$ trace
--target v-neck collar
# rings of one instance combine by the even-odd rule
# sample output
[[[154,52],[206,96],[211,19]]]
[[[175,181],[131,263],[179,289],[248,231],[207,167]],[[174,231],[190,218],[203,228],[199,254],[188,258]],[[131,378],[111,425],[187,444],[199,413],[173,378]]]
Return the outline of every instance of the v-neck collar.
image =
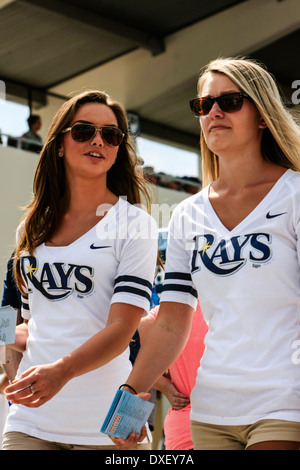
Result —
[[[110,208],[109,209],[103,218],[99,221],[92,227],[90,229],[68,245],[56,245],[58,246],[51,245],[47,245],[44,243],[41,245],[51,250],[58,249],[56,250],[61,250],[70,248],[79,243],[87,237],[88,237],[90,233],[96,229],[100,229],[102,225],[107,224],[109,223],[111,218],[116,216],[116,210],[119,211],[121,206],[120,206],[122,199],[123,198],[119,197],[118,201]]]
[[[228,235],[233,234],[236,232],[240,231],[243,226],[259,211],[265,206],[266,206],[271,198],[273,198],[280,189],[284,181],[285,181],[292,171],[291,169],[287,169],[276,182],[274,185],[266,195],[250,213],[238,224],[231,230],[227,229],[225,225],[221,221],[214,209],[209,198],[209,193],[210,187],[212,183],[207,186],[204,191],[204,195],[205,201],[207,205],[209,213],[209,217],[213,220],[213,225],[215,225],[221,233]]]

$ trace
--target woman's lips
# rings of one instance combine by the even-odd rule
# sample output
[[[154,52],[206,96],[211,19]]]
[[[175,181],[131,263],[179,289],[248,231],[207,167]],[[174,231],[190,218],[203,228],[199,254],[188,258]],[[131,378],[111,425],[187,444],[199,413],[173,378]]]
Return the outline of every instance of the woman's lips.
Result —
[[[93,151],[85,153],[86,156],[100,159],[104,159],[104,157],[101,153]]]
[[[210,127],[209,132],[221,130],[225,130],[230,128],[228,126],[218,125],[214,125]]]

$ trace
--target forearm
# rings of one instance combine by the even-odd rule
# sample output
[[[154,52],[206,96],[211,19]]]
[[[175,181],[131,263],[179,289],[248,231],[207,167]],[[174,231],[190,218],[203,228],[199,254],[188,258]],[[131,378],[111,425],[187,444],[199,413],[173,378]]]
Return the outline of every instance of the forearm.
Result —
[[[68,381],[73,378],[89,372],[103,366],[119,355],[128,347],[131,337],[129,336],[122,335],[120,326],[114,324],[107,327],[103,330],[96,334],[81,346],[66,356],[58,360],[56,364],[64,369],[64,374]]]
[[[107,327],[68,355],[48,364],[34,366],[21,374],[15,382],[6,389],[7,399],[14,403],[20,403],[29,406],[37,407],[43,405],[55,395],[72,379],[89,372],[103,365],[108,362],[128,346],[130,338],[127,343],[114,340],[114,336],[119,329],[116,324],[109,327]],[[35,391],[43,392],[37,400],[37,393],[30,394],[30,387],[33,383]]]
[[[167,391],[170,384],[172,383],[170,379],[169,379],[163,375],[153,384],[153,388],[161,392],[162,394],[167,395]]]
[[[129,345],[131,339],[138,326],[143,311],[141,308],[130,305],[116,303],[112,305],[110,315],[106,327],[97,333],[81,346],[66,356],[59,360],[57,365],[64,368],[64,373],[68,380],[86,373],[103,366],[122,353]]]
[[[153,328],[153,331],[149,332],[148,336],[139,353],[131,373],[127,381],[137,392],[148,391],[162,375],[167,368],[176,360],[182,349],[180,343],[176,341],[176,338],[173,334],[157,331],[160,328]]]
[[[127,381],[138,393],[148,391],[177,358],[183,349],[189,336],[191,325],[193,309],[185,305],[178,304],[170,306],[162,304],[158,317],[153,327],[147,334],[137,358],[132,371]]]
[[[7,375],[5,373],[1,373],[0,376],[0,393],[4,393],[3,392],[9,383],[9,379]]]
[[[24,322],[16,327],[15,338],[15,343],[14,343],[7,345],[7,347],[14,350],[19,352],[23,352],[25,351],[28,337],[28,326],[26,322]]]

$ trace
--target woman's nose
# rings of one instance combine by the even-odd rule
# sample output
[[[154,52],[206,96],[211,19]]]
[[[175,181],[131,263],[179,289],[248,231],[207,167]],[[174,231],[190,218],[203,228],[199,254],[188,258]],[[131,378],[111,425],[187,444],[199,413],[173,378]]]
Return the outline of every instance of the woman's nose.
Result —
[[[97,129],[95,134],[91,141],[92,145],[96,145],[103,146],[104,142],[103,138],[102,137],[101,130],[99,129]]]
[[[216,101],[215,101],[209,113],[210,116],[215,118],[218,117],[224,117],[224,113],[221,109]]]

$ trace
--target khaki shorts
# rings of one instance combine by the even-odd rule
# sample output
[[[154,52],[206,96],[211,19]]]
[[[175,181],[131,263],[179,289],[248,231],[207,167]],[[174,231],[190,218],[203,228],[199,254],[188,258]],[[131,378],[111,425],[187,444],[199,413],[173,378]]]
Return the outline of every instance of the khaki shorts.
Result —
[[[195,450],[243,450],[254,444],[270,441],[282,441],[299,442],[300,449],[300,422],[292,422],[280,420],[263,420],[256,422],[251,425],[239,426],[222,426],[192,421],[191,428],[192,438]]]
[[[99,446],[91,445],[74,445],[48,441],[31,436],[24,433],[16,432],[10,432],[3,435],[2,450],[118,450],[116,446],[112,444],[112,445]],[[147,444],[138,444],[133,450],[151,450],[151,443]]]

